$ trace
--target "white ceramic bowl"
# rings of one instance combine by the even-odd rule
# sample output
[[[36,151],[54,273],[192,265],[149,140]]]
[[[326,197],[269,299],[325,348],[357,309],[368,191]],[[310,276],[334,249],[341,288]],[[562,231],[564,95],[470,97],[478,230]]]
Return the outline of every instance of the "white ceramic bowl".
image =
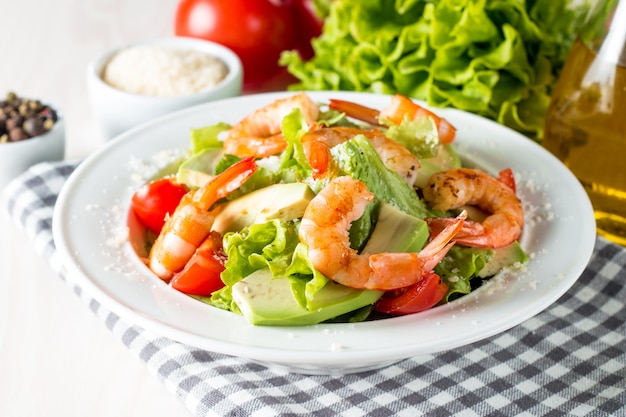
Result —
[[[98,56],[89,63],[87,71],[87,83],[89,98],[96,123],[100,128],[105,139],[110,139],[135,126],[168,113],[188,107],[214,100],[237,96],[241,93],[243,76],[243,71],[241,61],[233,51],[219,44],[199,39],[182,37],[170,37],[133,43],[110,50]],[[156,45],[201,51],[220,59],[226,66],[228,70],[227,77],[213,87],[198,93],[174,96],[156,96],[142,95],[126,92],[111,86],[103,80],[102,73],[108,62],[119,52],[125,48],[148,45],[152,46]]]
[[[65,128],[63,115],[57,108],[48,103],[43,103],[56,110],[58,119],[51,130],[41,135],[15,142],[0,143],[0,195],[9,182],[32,166],[38,163],[48,161],[58,161],[63,160],[65,151]]]

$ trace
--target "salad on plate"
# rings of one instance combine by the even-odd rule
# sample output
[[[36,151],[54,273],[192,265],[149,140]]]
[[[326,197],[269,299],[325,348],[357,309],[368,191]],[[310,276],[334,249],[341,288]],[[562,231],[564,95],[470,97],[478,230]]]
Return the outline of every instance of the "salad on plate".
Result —
[[[493,175],[475,167],[464,167],[454,147],[455,129],[449,122],[406,97],[394,95],[388,108],[373,109],[358,103],[330,99],[328,103],[316,103],[304,91],[277,100],[249,114],[235,124],[221,123],[191,130],[191,146],[184,158],[136,191],[131,200],[131,213],[145,228],[145,262],[152,272],[175,289],[215,307],[241,314],[253,325],[297,326],[329,322],[354,322],[417,313],[468,294],[502,269],[523,265],[528,259],[518,240],[523,230],[524,210],[516,193],[515,176],[509,168]]]

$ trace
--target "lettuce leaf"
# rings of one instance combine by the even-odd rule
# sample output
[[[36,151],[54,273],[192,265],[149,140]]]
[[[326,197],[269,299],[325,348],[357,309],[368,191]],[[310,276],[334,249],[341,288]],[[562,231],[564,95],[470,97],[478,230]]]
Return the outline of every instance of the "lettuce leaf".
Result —
[[[439,139],[436,126],[434,122],[431,118],[419,118],[415,120],[410,120],[406,115],[400,125],[389,124],[388,130],[386,136],[397,141],[407,148],[412,153],[420,159],[430,158],[436,156],[439,148]]]
[[[192,128],[190,132],[191,148],[193,154],[199,153],[199,152],[208,148],[219,148],[223,147],[223,142],[219,140],[219,134],[231,128],[231,125],[221,122],[214,125],[205,126],[200,128]]]
[[[298,303],[304,307],[309,308],[308,302],[316,292],[325,286],[328,281],[326,277],[314,268],[307,256],[308,252],[307,246],[299,242],[298,233],[298,221],[285,222],[280,220],[274,220],[266,223],[250,225],[239,232],[227,233],[224,237],[224,249],[228,256],[221,278],[227,286],[202,300],[217,307],[237,312],[238,308],[232,299],[232,285],[259,269],[268,268],[274,277],[286,277],[290,279],[294,296]]]
[[[435,271],[444,281],[448,287],[448,292],[442,301],[447,302],[459,297],[470,293],[476,285],[473,281],[477,279],[477,275],[493,256],[493,250],[454,246],[450,250],[444,259],[435,267]]]
[[[424,101],[435,107],[455,107],[493,119],[537,140],[542,138],[543,122],[551,93],[572,44],[589,7],[589,1],[561,0],[512,1],[502,0],[337,0],[330,2],[322,34],[312,41],[315,56],[305,63],[295,51],[284,51],[280,61],[299,81],[289,87],[293,90],[349,90],[389,94],[398,93]]]

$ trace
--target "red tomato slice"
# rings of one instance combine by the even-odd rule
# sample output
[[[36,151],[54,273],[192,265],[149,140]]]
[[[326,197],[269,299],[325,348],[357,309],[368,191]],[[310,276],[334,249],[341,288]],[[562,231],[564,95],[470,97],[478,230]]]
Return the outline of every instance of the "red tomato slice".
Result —
[[[513,171],[509,168],[507,168],[499,172],[499,176],[498,179],[505,184],[515,192],[516,192],[516,184],[514,175]]]
[[[394,315],[402,315],[420,312],[431,308],[441,301],[446,294],[448,289],[446,285],[436,273],[432,272],[423,277],[419,282],[409,287],[394,291],[390,291],[384,294],[382,298],[374,305],[374,309],[377,311]]]
[[[183,184],[177,184],[173,178],[167,177],[162,179],[154,181],[144,185],[135,192],[131,200],[131,207],[142,223],[153,232],[160,233],[165,221],[166,216],[173,213],[181,200],[188,190]]]
[[[173,288],[186,294],[202,296],[209,296],[215,291],[220,289],[225,286],[220,277],[221,273],[224,269],[224,264],[226,256],[223,250],[221,234],[213,230],[199,247],[183,269],[172,277],[170,284]]]

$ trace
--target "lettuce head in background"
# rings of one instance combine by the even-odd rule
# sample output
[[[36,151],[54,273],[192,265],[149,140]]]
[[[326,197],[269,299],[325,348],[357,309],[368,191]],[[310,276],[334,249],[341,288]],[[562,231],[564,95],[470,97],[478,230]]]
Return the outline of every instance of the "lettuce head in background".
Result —
[[[434,107],[453,107],[493,119],[538,141],[542,139],[544,118],[549,104],[551,92],[589,6],[588,0],[316,0],[317,6],[326,6],[326,20],[321,35],[312,42],[314,56],[305,63],[295,51],[284,51],[280,62],[299,81],[288,88],[295,90],[336,90],[363,91],[387,94],[399,93],[425,102]]]

